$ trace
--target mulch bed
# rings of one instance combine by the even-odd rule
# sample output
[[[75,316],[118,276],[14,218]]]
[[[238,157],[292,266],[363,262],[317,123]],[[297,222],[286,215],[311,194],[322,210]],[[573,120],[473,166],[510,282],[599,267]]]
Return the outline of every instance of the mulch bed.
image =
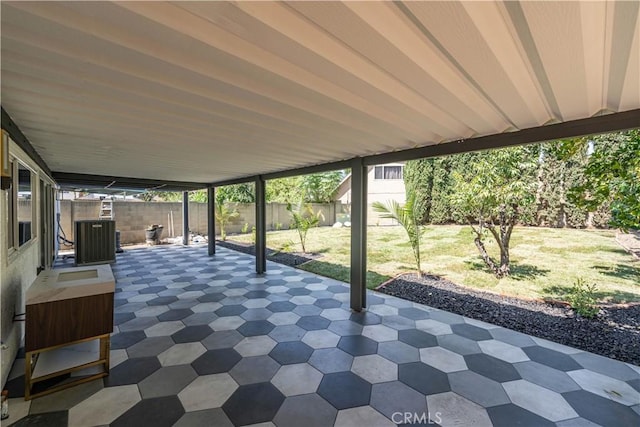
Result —
[[[451,312],[580,349],[640,366],[640,304],[632,304],[624,306],[603,306],[596,318],[588,319],[577,316],[570,308],[535,300],[527,300],[474,290],[456,284],[437,276],[427,275],[419,277],[415,274],[403,274],[387,282],[377,290],[383,293]],[[267,258],[272,261],[294,267],[322,256],[317,254],[280,253],[267,248]],[[218,245],[249,254],[255,254],[254,246],[226,241],[217,241]]]

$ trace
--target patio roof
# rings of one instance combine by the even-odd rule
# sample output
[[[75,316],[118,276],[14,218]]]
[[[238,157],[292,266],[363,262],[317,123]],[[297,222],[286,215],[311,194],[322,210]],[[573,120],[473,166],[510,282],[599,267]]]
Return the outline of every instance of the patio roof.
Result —
[[[640,2],[293,2],[191,2],[169,3],[147,2],[2,2],[2,104],[52,171],[113,177],[187,183],[212,183],[362,157],[465,140],[464,150],[476,149],[477,138],[539,128],[550,131],[534,134],[541,140],[567,136],[567,128],[548,127],[579,120],[568,136],[587,133],[592,119],[613,118],[602,130],[616,130],[640,123]],[[491,139],[493,147],[508,144],[508,138]],[[426,149],[410,153],[415,157],[437,152]],[[627,112],[626,120],[615,121],[620,112]]]

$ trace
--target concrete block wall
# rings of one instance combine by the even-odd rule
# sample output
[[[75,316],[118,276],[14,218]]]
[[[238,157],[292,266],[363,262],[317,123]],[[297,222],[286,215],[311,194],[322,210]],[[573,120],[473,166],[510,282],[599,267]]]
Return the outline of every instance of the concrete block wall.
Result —
[[[116,222],[116,227],[120,232],[121,244],[145,243],[145,230],[149,225],[156,224],[164,226],[162,238],[182,236],[182,204],[178,202],[160,202],[114,201],[113,206],[114,218]],[[100,200],[62,200],[60,204],[60,226],[68,240],[74,241],[74,221],[83,220],[96,220],[99,214]],[[249,232],[255,224],[255,204],[231,204],[231,208],[238,209],[239,215],[226,226],[226,233],[240,233],[247,223]],[[267,230],[282,229],[288,229],[290,224],[290,215],[286,208],[286,204],[276,203],[269,203],[266,208]],[[189,202],[189,227],[192,232],[206,235],[208,230],[207,217],[207,203]],[[326,204],[312,204],[313,212],[322,211],[320,226],[332,225],[336,219],[336,214],[343,212],[343,206],[339,202]],[[219,225],[215,227],[219,236]],[[170,232],[172,222],[174,233]]]

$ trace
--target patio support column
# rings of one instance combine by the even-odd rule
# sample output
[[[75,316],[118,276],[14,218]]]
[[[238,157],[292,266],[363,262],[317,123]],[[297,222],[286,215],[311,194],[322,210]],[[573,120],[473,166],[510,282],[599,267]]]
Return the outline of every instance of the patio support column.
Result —
[[[189,200],[189,192],[184,190],[183,195],[182,206],[183,210],[182,215],[183,213],[183,245],[189,245],[189,208],[188,204]]]
[[[207,209],[208,231],[208,255],[211,256],[215,255],[215,191],[215,187],[207,187],[208,202]]]
[[[355,311],[361,311],[366,305],[366,261],[367,257],[366,248],[367,222],[366,216],[367,212],[367,172],[368,168],[364,164],[361,158],[357,158],[352,161],[351,174],[351,251],[350,278],[350,307]]]
[[[257,176],[255,183],[255,187],[256,229],[255,247],[256,261],[256,271],[258,274],[262,274],[266,272],[266,206],[265,181],[262,176]]]

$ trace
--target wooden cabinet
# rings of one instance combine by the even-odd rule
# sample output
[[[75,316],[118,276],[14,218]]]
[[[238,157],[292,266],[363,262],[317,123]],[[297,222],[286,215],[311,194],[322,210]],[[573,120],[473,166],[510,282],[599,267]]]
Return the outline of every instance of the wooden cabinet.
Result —
[[[115,281],[109,264],[64,269],[46,270],[40,273],[27,292],[25,344],[26,355],[25,378],[25,400],[108,375],[109,371],[109,357],[110,335],[113,330],[113,317]],[[63,385],[50,387],[40,391],[32,391],[37,383],[67,374],[74,374],[85,370],[85,375],[65,380]],[[95,351],[90,350],[93,341]],[[95,358],[91,358],[91,353],[95,353]]]

